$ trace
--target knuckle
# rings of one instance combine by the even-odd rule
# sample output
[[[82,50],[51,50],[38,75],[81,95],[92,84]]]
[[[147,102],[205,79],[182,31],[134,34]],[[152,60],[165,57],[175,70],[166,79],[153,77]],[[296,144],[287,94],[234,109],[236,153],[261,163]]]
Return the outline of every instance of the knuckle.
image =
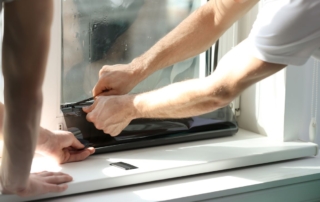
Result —
[[[55,174],[52,172],[47,172],[47,174],[46,172],[47,176],[53,176]]]
[[[62,181],[64,182],[68,182],[70,179],[70,177],[65,175],[65,176],[62,177]]]
[[[113,137],[117,136],[122,132],[118,130],[117,130],[115,131],[114,131],[112,135]]]
[[[114,126],[113,128],[109,130],[109,135],[113,137],[117,136],[118,135],[117,132],[116,128]]]
[[[59,185],[55,185],[54,188],[55,191],[57,192],[61,192],[65,190],[64,186]]]
[[[98,122],[99,123],[95,123],[95,127],[100,130],[104,129],[103,128],[103,125],[102,124]]]
[[[50,177],[50,178],[53,183],[57,183],[59,181],[59,177],[57,176],[54,176]]]
[[[95,99],[95,103],[97,103],[101,100],[101,96],[96,96]]]
[[[95,115],[92,113],[88,113],[86,117],[87,121],[91,122],[95,122]]]
[[[100,76],[104,76],[102,75],[107,71],[108,67],[109,66],[105,65],[100,69],[99,74]]]
[[[108,129],[104,129],[103,131],[105,134],[109,134],[109,130]]]

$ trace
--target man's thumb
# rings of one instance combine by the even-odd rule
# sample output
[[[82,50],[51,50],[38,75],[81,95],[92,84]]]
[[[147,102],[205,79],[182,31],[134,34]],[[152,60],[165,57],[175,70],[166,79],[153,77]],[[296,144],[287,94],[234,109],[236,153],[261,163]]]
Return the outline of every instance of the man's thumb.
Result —
[[[81,109],[86,113],[90,113],[92,111],[93,107],[91,106],[86,106]]]

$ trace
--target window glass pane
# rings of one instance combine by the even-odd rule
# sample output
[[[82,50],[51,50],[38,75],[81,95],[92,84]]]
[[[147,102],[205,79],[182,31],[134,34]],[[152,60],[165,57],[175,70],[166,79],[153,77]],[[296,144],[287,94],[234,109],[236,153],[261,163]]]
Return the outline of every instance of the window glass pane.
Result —
[[[62,3],[62,25],[63,23],[62,44],[63,57],[62,66],[62,91],[61,101],[62,103],[78,101],[92,96],[91,91],[98,79],[98,73],[103,65],[124,64],[130,63],[134,58],[141,55],[157,42],[161,38],[169,32],[191,13],[200,6],[201,0],[96,0],[92,1],[88,0],[64,0]],[[162,70],[157,71],[142,82],[133,89],[131,93],[136,93],[148,91],[162,87],[171,83],[188,79],[199,77],[199,56],[197,56]]]

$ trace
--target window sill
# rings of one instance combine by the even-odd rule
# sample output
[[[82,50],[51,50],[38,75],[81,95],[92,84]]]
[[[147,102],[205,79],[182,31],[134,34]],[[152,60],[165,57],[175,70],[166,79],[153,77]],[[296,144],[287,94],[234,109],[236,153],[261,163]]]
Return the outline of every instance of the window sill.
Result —
[[[41,159],[35,159],[33,166],[33,171],[48,170],[66,172],[74,177],[74,181],[70,183],[69,188],[66,192],[59,194],[50,194],[36,198],[30,198],[30,200],[82,193],[86,192],[160,180],[198,174],[266,163],[303,157],[316,155],[317,151],[317,146],[311,143],[295,142],[277,142],[260,135],[243,130],[240,130],[235,136],[194,142],[193,142],[112,153],[93,156],[82,162],[66,164],[61,166],[53,166]],[[195,177],[186,177],[181,179],[158,182],[142,185],[137,185],[127,188],[121,188],[105,191],[103,193],[115,192],[122,193],[117,196],[140,198],[136,201],[153,201],[166,200],[184,197],[191,197],[214,194],[215,197],[220,197],[235,194],[240,191],[249,190],[257,190],[267,186],[268,182],[277,181],[294,177],[299,176],[299,173],[293,173],[297,176],[287,174],[290,169],[286,169],[285,176],[281,169],[274,173],[266,170],[266,166],[259,166],[257,167],[247,168],[230,171],[218,172]],[[126,162],[138,167],[139,169],[126,171],[109,165],[112,162],[117,162],[119,161]],[[22,200],[15,196],[0,196],[0,201],[15,201]],[[320,172],[320,159],[318,169],[310,169],[315,173]],[[110,198],[110,201],[129,201],[124,198],[117,200]],[[309,169],[302,169],[307,171],[303,174],[308,173]],[[318,158],[312,158],[308,160],[313,160]],[[136,191],[125,191],[129,189]],[[105,199],[108,200],[109,193]],[[257,171],[247,171],[252,169]],[[186,182],[186,184],[177,182]],[[87,194],[88,197],[93,194]]]
[[[263,202],[304,201],[308,201],[312,202],[319,201],[320,197],[319,187],[320,183],[320,157],[311,157],[287,161],[243,168],[235,169],[207,174],[149,183],[120,188],[99,191],[91,193],[87,193],[47,200],[47,202],[79,201],[84,202],[113,201],[151,202],[160,201],[188,202],[195,201],[200,201],[231,202],[235,201],[242,202],[256,201]]]

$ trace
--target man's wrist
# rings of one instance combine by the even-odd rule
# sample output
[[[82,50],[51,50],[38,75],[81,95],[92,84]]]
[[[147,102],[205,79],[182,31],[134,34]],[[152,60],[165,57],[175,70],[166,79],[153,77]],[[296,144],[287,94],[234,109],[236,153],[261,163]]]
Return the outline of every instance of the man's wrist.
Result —
[[[138,118],[147,118],[146,114],[145,113],[145,108],[148,107],[144,105],[143,95],[145,94],[141,93],[140,94],[136,94],[132,96],[132,102],[135,114],[135,117]]]
[[[135,94],[129,94],[121,96],[123,99],[124,107],[129,110],[128,113],[129,117],[133,120],[134,119],[142,118],[142,116],[140,112],[140,110],[136,104],[136,99],[137,95]]]
[[[41,127],[39,129],[39,134],[37,142],[36,150],[39,150],[41,147],[41,145],[45,144],[48,140],[49,139],[48,130],[45,129]]]
[[[134,59],[130,64],[132,68],[133,70],[134,68],[134,74],[138,75],[138,77],[136,77],[141,79],[141,81],[148,77],[150,75],[154,72],[150,67],[148,60],[147,60],[142,56],[139,57]]]

